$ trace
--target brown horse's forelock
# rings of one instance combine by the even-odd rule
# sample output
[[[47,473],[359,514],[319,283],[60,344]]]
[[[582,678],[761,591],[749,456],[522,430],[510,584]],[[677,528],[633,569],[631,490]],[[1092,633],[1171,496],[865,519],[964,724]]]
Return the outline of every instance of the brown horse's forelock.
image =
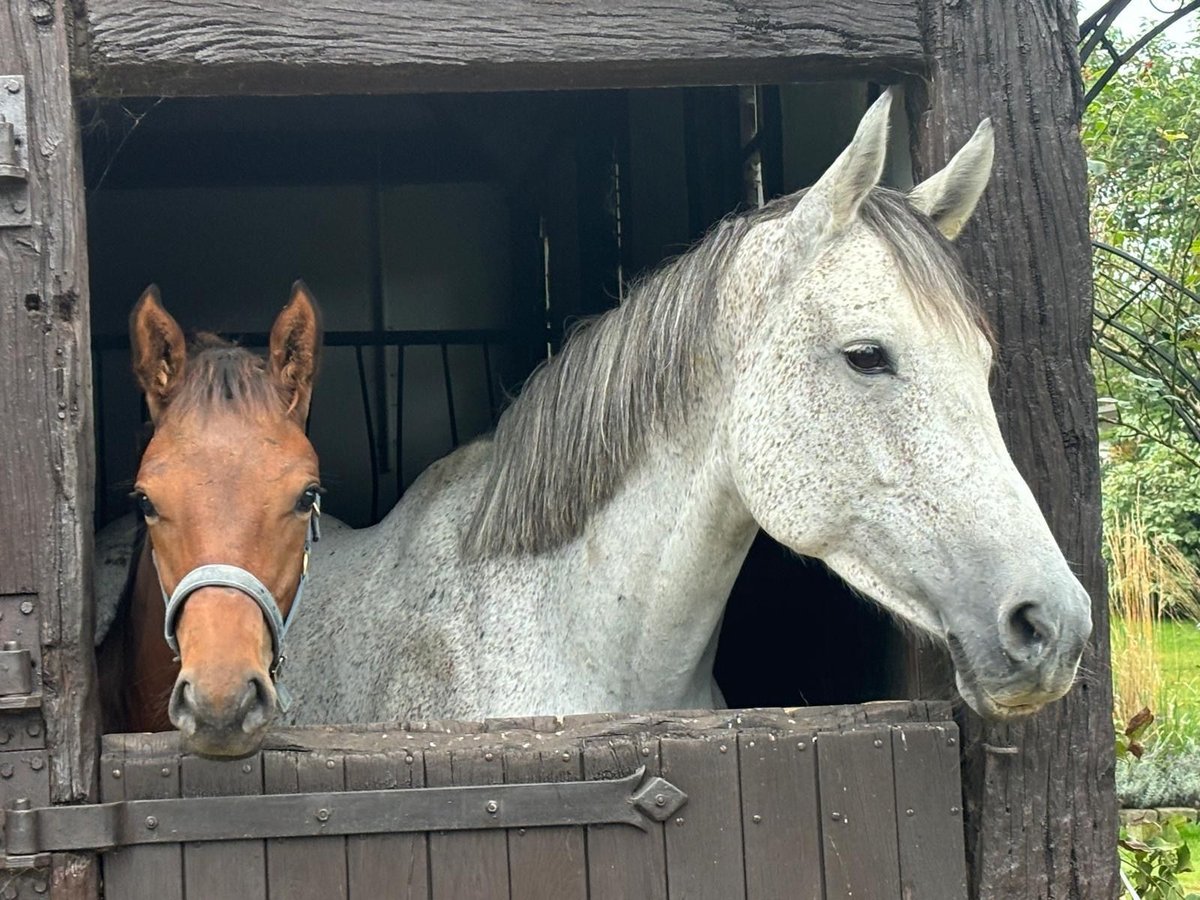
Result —
[[[263,358],[244,348],[208,333],[199,333],[190,344],[182,380],[168,397],[167,416],[200,415],[220,411],[251,416],[277,416],[287,413],[287,404],[281,387],[270,376]]]

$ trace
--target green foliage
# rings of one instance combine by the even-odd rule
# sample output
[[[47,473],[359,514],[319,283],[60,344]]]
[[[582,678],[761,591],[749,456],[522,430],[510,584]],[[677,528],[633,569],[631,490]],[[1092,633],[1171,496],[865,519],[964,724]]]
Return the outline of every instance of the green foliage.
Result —
[[[1194,561],[1200,560],[1200,470],[1159,442],[1127,438],[1116,443],[1102,465],[1104,514],[1106,523],[1119,517],[1128,519],[1138,511],[1148,538],[1169,541]]]
[[[1194,836],[1195,826],[1185,822],[1182,816],[1172,816],[1163,821],[1138,823],[1122,826],[1119,838],[1121,861],[1125,874],[1142,900],[1200,900],[1200,894],[1185,892],[1178,877],[1183,873],[1192,871],[1191,854],[1188,838]]]
[[[1200,806],[1200,627],[1189,621],[1161,620],[1155,623],[1155,651],[1161,685],[1154,698],[1156,709],[1142,711],[1118,728],[1116,739],[1117,794],[1124,808],[1155,808],[1161,806]],[[1120,660],[1114,655],[1114,669]]]
[[[1193,871],[1191,846],[1200,836],[1200,830],[1181,815],[1160,816],[1158,820],[1122,824],[1117,838],[1124,876],[1142,900],[1200,900],[1200,895],[1186,891],[1180,880],[1180,876]],[[1145,754],[1141,743],[1146,737],[1155,718],[1146,710],[1142,710],[1116,738],[1119,786],[1123,767],[1127,773],[1154,772],[1160,776],[1164,768],[1155,765],[1159,757],[1167,757],[1168,753]],[[1142,808],[1164,805],[1182,806],[1190,804],[1177,802],[1158,802],[1158,798],[1151,798],[1157,802],[1123,803],[1126,807],[1135,806]],[[1196,764],[1193,779],[1200,771],[1200,747],[1185,756]],[[1179,769],[1180,757],[1171,754],[1167,773]],[[1169,795],[1172,801],[1178,798],[1174,795]],[[1193,784],[1200,785],[1199,778]]]
[[[1200,377],[1200,303],[1125,261],[1100,252],[1096,258],[1097,351],[1093,354],[1098,394],[1112,402],[1112,412],[1105,417],[1115,424],[1105,436],[1113,448],[1104,466],[1105,512],[1109,522],[1116,512],[1128,517],[1139,504],[1149,534],[1172,542],[1194,562],[1200,562],[1200,395],[1194,386]],[[1081,135],[1088,154],[1092,237],[1131,253],[1194,292],[1200,291],[1200,56],[1159,37],[1123,68],[1087,109]],[[1098,72],[1084,70],[1084,81],[1091,81]],[[1128,43],[1118,34],[1110,35],[1118,46]]]
[[[1157,743],[1139,759],[1128,752],[1117,761],[1117,794],[1123,808],[1200,807],[1200,744],[1194,738],[1181,749],[1167,741]]]
[[[1089,160],[1093,236],[1139,256],[1192,289],[1200,287],[1200,58],[1160,37],[1123,68],[1086,110],[1082,136]],[[1086,81],[1095,73],[1084,71]]]

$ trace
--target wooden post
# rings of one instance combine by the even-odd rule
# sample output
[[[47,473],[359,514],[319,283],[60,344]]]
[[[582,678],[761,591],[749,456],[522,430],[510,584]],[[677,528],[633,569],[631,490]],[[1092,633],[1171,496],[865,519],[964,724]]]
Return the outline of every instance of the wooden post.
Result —
[[[17,786],[14,778],[0,786],[6,794],[35,787],[59,804],[95,799],[98,719],[95,708],[92,644],[91,559],[93,440],[85,211],[78,126],[69,75],[69,4],[62,0],[11,2],[0,20],[0,90],[24,95],[29,131],[21,156],[29,171],[31,225],[0,228],[0,604],[16,604],[22,633],[36,645],[38,629],[27,627],[40,618],[40,678],[43,697],[41,713],[0,713],[6,749],[43,747],[48,765],[32,767],[36,781]],[[20,876],[57,898],[96,898],[98,867],[93,856],[55,855],[53,871]],[[20,92],[4,75],[25,76]]]
[[[958,244],[997,334],[999,349],[993,392],[1009,450],[1038,499],[1065,554],[1093,598],[1094,632],[1074,691],[1024,725],[989,726],[970,713],[964,718],[964,789],[972,895],[977,898],[1107,898],[1117,896],[1114,745],[1106,599],[1101,544],[1097,410],[1089,357],[1092,303],[1085,161],[1078,133],[1082,110],[1075,3],[1068,0],[1010,3],[975,0],[926,0],[925,32],[930,66],[927,103],[919,99],[910,110],[917,118],[915,161],[920,178],[938,170],[985,116],[992,116],[997,138],[995,171],[978,213]]]

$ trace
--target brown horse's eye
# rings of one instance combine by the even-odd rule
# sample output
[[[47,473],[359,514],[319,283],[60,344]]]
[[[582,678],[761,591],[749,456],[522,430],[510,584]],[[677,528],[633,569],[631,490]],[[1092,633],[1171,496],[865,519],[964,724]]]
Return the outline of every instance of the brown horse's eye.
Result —
[[[157,517],[158,513],[152,501],[143,492],[136,492],[133,496],[134,501],[140,514],[147,519],[151,519]]]
[[[842,352],[849,365],[857,371],[866,374],[894,373],[894,367],[886,350],[878,344],[870,343],[853,344]]]
[[[312,486],[305,490],[298,500],[296,506],[297,512],[303,514],[310,512],[318,502],[321,491],[320,487]]]

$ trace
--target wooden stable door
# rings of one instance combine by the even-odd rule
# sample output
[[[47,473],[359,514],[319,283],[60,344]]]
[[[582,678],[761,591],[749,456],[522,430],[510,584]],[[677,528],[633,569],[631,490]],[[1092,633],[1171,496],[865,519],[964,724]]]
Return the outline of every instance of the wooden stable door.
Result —
[[[412,724],[408,730],[291,729],[271,736],[264,751],[249,760],[213,762],[179,754],[174,735],[108,735],[101,764],[104,801],[127,801],[125,839],[154,841],[108,852],[104,858],[106,900],[332,900],[581,900],[683,898],[722,900],[961,900],[967,896],[956,728],[945,705],[903,702],[862,706],[669,715]],[[289,794],[305,797],[210,802],[182,801],[132,809],[129,800]],[[371,812],[359,791],[393,791]],[[170,836],[222,838],[180,843]]]

